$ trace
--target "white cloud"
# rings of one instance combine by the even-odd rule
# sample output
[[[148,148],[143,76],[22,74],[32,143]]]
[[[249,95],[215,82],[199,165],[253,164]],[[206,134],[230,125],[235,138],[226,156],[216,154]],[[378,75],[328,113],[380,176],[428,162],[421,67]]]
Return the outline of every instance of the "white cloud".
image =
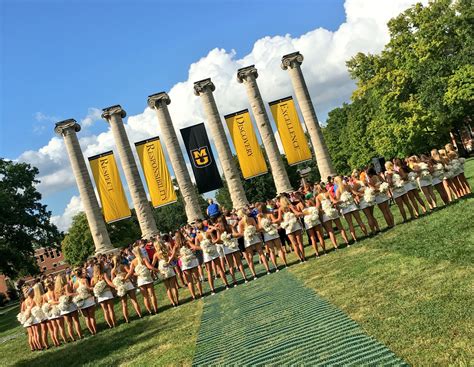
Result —
[[[238,57],[235,50],[214,49],[201,59],[190,65],[187,80],[175,84],[169,92],[172,101],[169,107],[176,130],[205,120],[200,99],[193,94],[193,83],[198,80],[211,77],[216,87],[214,95],[222,115],[249,107],[244,86],[237,83],[236,72],[238,68],[252,64],[256,64],[259,74],[258,83],[265,102],[291,95],[293,91],[288,73],[280,68],[281,56],[289,52],[300,51],[305,57],[302,67],[305,78],[317,112],[323,122],[328,112],[350,98],[354,85],[348,74],[345,62],[358,52],[379,52],[389,38],[386,22],[415,2],[415,0],[345,0],[346,21],[334,32],[319,27],[298,37],[287,35],[261,38],[255,42],[252,50],[249,54]],[[27,161],[40,169],[40,183],[38,187],[44,196],[69,188],[75,184],[63,142],[59,137],[53,137],[47,145],[37,151],[26,151],[17,160]],[[128,117],[126,128],[131,143],[160,134],[155,113],[147,107],[143,113]],[[88,135],[87,129],[79,134],[85,158],[114,148],[113,138],[110,130],[98,135]],[[61,218],[56,215],[55,220],[62,225],[70,224],[71,211],[78,208],[77,199],[72,198]],[[100,109],[90,107],[86,116],[80,121],[85,128],[100,118]],[[38,120],[45,119],[49,116],[38,113]]]
[[[72,196],[64,211],[62,215],[51,216],[51,221],[57,226],[59,230],[63,231],[67,231],[71,224],[74,216],[81,211],[83,211],[82,203],[79,196]]]

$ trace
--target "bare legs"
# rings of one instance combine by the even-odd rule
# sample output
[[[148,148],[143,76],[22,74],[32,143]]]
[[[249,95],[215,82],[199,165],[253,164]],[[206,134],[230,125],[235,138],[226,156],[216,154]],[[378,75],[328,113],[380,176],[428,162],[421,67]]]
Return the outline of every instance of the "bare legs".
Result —
[[[85,317],[86,325],[92,335],[94,335],[97,333],[96,326],[95,311],[95,307],[94,305],[82,310],[81,311],[84,317]]]
[[[304,247],[302,237],[302,232],[303,231],[299,230],[292,233],[287,234],[290,241],[292,245],[294,251],[300,261],[302,262],[306,261]]]
[[[326,253],[325,244],[321,225],[319,224],[314,227],[307,230],[308,236],[310,238],[311,244],[313,248],[315,251],[316,256],[319,257],[318,247],[317,245],[317,241],[318,239],[321,244],[321,246],[324,252],[325,253]]]
[[[325,229],[329,236],[334,248],[338,250],[338,246],[336,237],[334,233],[332,225],[333,225],[333,222],[341,233],[341,235],[343,238],[346,244],[349,245],[349,243],[347,235],[343,227],[340,219],[336,217],[336,219],[323,222],[323,225]]]
[[[404,207],[405,206],[406,206],[410,214],[411,219],[414,219],[414,213],[413,209],[408,200],[408,198],[407,194],[404,194],[394,199],[399,209],[400,213],[402,216],[404,223],[407,219],[406,213]]]
[[[114,309],[114,304],[113,299],[112,299],[101,302],[100,304],[104,313],[104,317],[110,329],[111,328],[116,327],[116,319]]]
[[[53,320],[56,324],[58,328],[60,335],[64,343],[67,343],[67,340],[65,332],[64,318],[62,317],[56,318],[58,319]]]
[[[176,276],[166,279],[164,279],[164,284],[166,289],[167,295],[173,307],[175,307],[179,305],[178,286]]]
[[[185,277],[188,287],[189,290],[193,299],[196,299],[195,291],[194,287],[194,283],[195,281],[198,289],[199,295],[201,298],[202,296],[202,285],[198,269],[200,266],[191,269],[185,270],[184,269],[184,273]]]
[[[370,206],[363,209],[363,211],[368,221],[368,224],[371,230],[371,233],[374,234],[380,231],[379,225],[377,220],[376,219],[373,214],[374,208],[374,206]]]
[[[205,263],[206,268],[208,277],[209,284],[211,289],[211,293],[213,294],[215,293],[214,284],[213,273],[213,269],[212,265],[214,265],[226,287],[227,288],[228,288],[228,284],[224,270],[220,262],[220,258],[219,257],[211,261]]]
[[[445,205],[449,203],[450,200],[442,182],[439,183],[434,185],[434,187],[437,191],[442,200]]]
[[[437,206],[436,202],[436,198],[434,194],[433,187],[434,186],[431,185],[422,187],[421,188],[431,210],[435,209]]]
[[[152,314],[151,306],[153,306],[153,312],[157,314],[157,302],[155,293],[153,283],[149,283],[151,284],[146,284],[139,287],[141,293],[143,297],[145,307],[150,315]]]
[[[349,226],[349,229],[352,237],[354,241],[357,241],[355,230],[352,219],[352,215],[354,217],[361,229],[363,233],[364,233],[366,237],[368,234],[366,227],[362,221],[360,217],[360,215],[358,211],[354,211],[349,213],[344,214],[344,216]]]
[[[420,196],[418,191],[419,190],[415,188],[415,189],[408,191],[407,194],[411,202],[415,212],[417,216],[420,214],[418,208],[418,203],[420,204],[423,213],[426,213],[426,207],[424,202]]]
[[[394,226],[394,218],[390,210],[389,203],[388,199],[387,201],[377,204],[383,215],[388,227],[390,228]]]

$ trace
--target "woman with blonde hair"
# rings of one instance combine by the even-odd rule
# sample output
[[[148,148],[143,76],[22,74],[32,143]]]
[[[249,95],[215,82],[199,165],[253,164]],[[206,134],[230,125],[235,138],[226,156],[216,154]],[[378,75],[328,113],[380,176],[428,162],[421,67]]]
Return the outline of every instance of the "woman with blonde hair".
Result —
[[[300,210],[291,204],[289,200],[286,196],[282,195],[279,200],[279,209],[277,221],[280,222],[280,226],[285,229],[285,232],[289,239],[292,245],[293,249],[299,260],[302,263],[306,261],[305,252],[302,236],[302,228],[298,218],[305,216]]]
[[[409,158],[409,165],[412,170],[418,175],[418,182],[419,186],[423,193],[428,203],[429,208],[432,210],[437,207],[436,200],[433,189],[432,178],[432,174],[433,168],[430,161],[426,156],[422,155],[419,157],[414,155]]]
[[[152,305],[154,314],[158,313],[156,296],[154,288],[154,283],[151,272],[152,271],[158,272],[158,269],[154,268],[149,262],[148,259],[143,256],[140,247],[140,241],[136,241],[133,249],[133,253],[135,257],[131,262],[129,271],[126,276],[125,280],[129,279],[134,273],[137,278],[137,284],[143,297],[145,306],[150,315],[152,314],[151,307]]]
[[[92,293],[92,288],[90,283],[85,273],[82,268],[75,269],[76,281],[74,284],[74,287],[76,295],[74,296],[73,300],[77,307],[81,312],[85,319],[87,328],[93,336],[97,333],[96,325],[95,312],[96,305],[94,297]]]
[[[408,209],[411,219],[414,219],[415,215],[412,207],[410,204],[407,193],[405,188],[405,184],[402,178],[399,173],[395,172],[393,163],[390,161],[385,162],[385,178],[390,187],[392,193],[392,197],[397,205],[404,222],[408,219],[406,213],[404,206]]]
[[[70,338],[74,341],[76,340],[74,336],[73,329],[73,323],[74,325],[74,329],[79,339],[82,339],[82,334],[77,307],[72,301],[72,298],[74,295],[73,289],[71,281],[67,281],[64,274],[56,275],[54,291],[56,296],[58,300],[58,306],[61,311],[61,315],[65,318],[68,332]]]
[[[267,207],[264,203],[258,203],[257,207],[258,211],[257,220],[258,228],[262,231],[263,235],[264,244],[268,253],[270,254],[270,258],[276,270],[279,271],[276,258],[275,251],[278,251],[280,257],[284,263],[285,267],[288,266],[287,263],[285,251],[283,249],[278,231],[278,223],[279,225],[278,216],[274,212],[270,212]]]
[[[445,147],[450,163],[453,167],[453,173],[454,177],[453,179],[459,189],[460,193],[464,196],[471,193],[471,189],[469,184],[464,174],[464,166],[465,158],[459,157],[457,152],[452,144],[446,144]]]
[[[127,268],[122,263],[122,259],[120,255],[116,255],[112,258],[113,266],[111,272],[112,282],[117,294],[121,301],[123,315],[126,323],[129,323],[128,298],[130,299],[138,317],[142,318],[140,306],[137,299],[136,295],[135,288],[130,279],[125,279],[128,272]]]
[[[449,163],[448,159],[443,157],[437,149],[432,149],[430,153],[431,160],[433,164],[433,184],[440,196],[444,203],[447,204],[453,200],[451,190],[454,194],[456,190],[450,178],[450,173],[448,173],[448,169]]]
[[[184,277],[191,295],[194,301],[196,297],[194,285],[196,283],[200,297],[202,297],[203,292],[202,289],[202,285],[199,272],[200,265],[198,260],[194,252],[200,249],[194,245],[194,241],[190,237],[186,239],[185,235],[180,230],[175,232],[175,236],[174,238],[176,245],[179,250],[178,257],[179,255],[181,269],[184,273]]]
[[[353,222],[353,218],[355,219],[365,236],[369,235],[368,234],[366,227],[361,218],[359,212],[359,208],[355,202],[351,187],[343,181],[342,176],[337,176],[333,179],[337,186],[335,194],[335,198],[341,210],[342,214],[346,220],[349,226],[349,230],[353,239],[355,243],[357,240],[356,234]]]
[[[159,272],[159,276],[163,281],[166,291],[168,297],[173,307],[177,307],[179,304],[178,285],[175,271],[171,265],[171,262],[175,260],[176,254],[176,246],[173,246],[173,250],[170,254],[169,249],[160,239],[155,239],[153,243],[155,250],[152,261],[152,265],[154,268],[156,263]]]
[[[339,230],[347,246],[349,246],[349,241],[346,233],[339,217],[339,213],[335,207],[336,202],[327,190],[325,185],[321,183],[316,186],[317,195],[316,198],[316,206],[320,213],[321,220],[325,229],[328,234],[331,241],[333,245],[334,249],[338,249],[337,239],[334,232],[333,228],[333,224],[335,224]]]
[[[215,242],[222,244],[225,256],[225,260],[227,261],[229,267],[229,271],[233,280],[234,288],[237,284],[235,274],[235,269],[238,268],[245,282],[247,282],[246,274],[241,259],[241,254],[238,245],[238,240],[239,234],[235,226],[231,226],[227,221],[225,215],[220,215],[216,220],[215,227],[218,235]]]
[[[21,311],[18,317],[23,326],[27,329],[28,336],[28,340],[30,347],[31,351],[39,350],[43,349],[40,338],[40,326],[36,323],[34,325],[34,317],[31,312],[34,306],[35,308],[34,293],[33,288],[26,286],[23,288],[24,300],[21,304]]]
[[[363,212],[368,220],[368,224],[371,230],[372,235],[380,231],[379,225],[377,220],[374,215],[375,199],[375,193],[373,189],[368,187],[366,181],[360,180],[360,173],[357,169],[352,172],[352,189],[359,207]]]
[[[108,276],[106,272],[102,263],[96,263],[93,267],[93,276],[91,281],[91,285],[93,288],[93,292],[95,296],[103,311],[105,320],[110,328],[116,327],[116,319],[114,309],[114,296],[111,290],[113,285]]]
[[[32,309],[31,312],[34,318],[33,325],[38,325],[38,329],[40,341],[42,345],[45,349],[49,349],[48,340],[48,316],[44,313],[43,308],[43,289],[41,283],[37,282],[33,287],[34,300],[35,304]]]
[[[54,283],[52,279],[47,279],[45,283],[47,291],[43,296],[43,304],[48,303],[50,309],[48,313],[50,332],[52,336],[53,340],[58,347],[59,344],[58,331],[64,343],[67,343],[64,326],[64,319],[61,315],[61,312],[58,306],[58,299],[54,291]]]
[[[439,149],[439,154],[444,163],[445,167],[445,171],[443,183],[449,198],[450,196],[450,201],[460,198],[461,194],[458,187],[455,184],[453,168],[449,159],[447,153],[445,149]]]
[[[257,279],[255,268],[253,261],[254,251],[256,251],[259,255],[260,259],[264,266],[268,275],[270,272],[268,262],[263,252],[262,247],[262,239],[260,234],[257,228],[258,226],[256,220],[253,218],[248,216],[246,212],[242,209],[240,209],[237,214],[240,219],[238,223],[238,230],[239,236],[244,237],[244,245],[245,251],[243,254],[247,262],[254,279]]]
[[[424,215],[426,212],[426,206],[424,202],[420,196],[417,181],[417,174],[411,170],[405,162],[398,158],[394,158],[393,163],[398,167],[398,171],[394,169],[404,184],[404,188],[408,198],[410,200],[412,208],[413,208],[415,217],[419,217],[420,213],[418,206],[418,203],[420,206]]]
[[[391,228],[395,225],[394,218],[389,206],[389,202],[390,198],[388,194],[389,188],[389,184],[382,179],[376,172],[374,168],[369,168],[367,171],[368,180],[368,184],[370,188],[374,189],[375,195],[375,200],[378,207],[381,211],[383,215],[388,227]]]
[[[224,269],[223,269],[219,254],[215,243],[218,236],[213,229],[209,228],[204,231],[204,226],[202,221],[197,221],[196,225],[197,233],[195,239],[194,239],[196,247],[203,252],[203,259],[206,269],[209,284],[211,291],[211,295],[215,295],[214,280],[214,268],[216,269],[225,285],[226,290],[229,287]]]

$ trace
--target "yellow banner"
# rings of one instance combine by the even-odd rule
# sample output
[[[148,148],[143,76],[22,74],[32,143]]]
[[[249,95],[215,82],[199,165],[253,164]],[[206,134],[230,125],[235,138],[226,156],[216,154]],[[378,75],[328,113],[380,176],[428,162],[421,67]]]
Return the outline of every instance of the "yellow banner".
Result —
[[[88,158],[99,195],[102,207],[104,217],[106,222],[109,223],[130,217],[131,213],[125,194],[120,177],[115,159],[112,151]]]
[[[225,119],[231,135],[236,151],[241,170],[244,178],[247,179],[261,175],[268,172],[267,166],[256,136],[254,130],[248,109],[225,116]]]
[[[171,179],[171,177],[168,169],[159,137],[150,139],[135,143],[136,148],[145,177],[150,194],[153,206],[158,207],[166,205],[177,201],[177,197]]]
[[[311,159],[311,152],[298,116],[292,97],[288,97],[270,103],[270,108],[280,136],[287,160],[290,165],[294,165]]]

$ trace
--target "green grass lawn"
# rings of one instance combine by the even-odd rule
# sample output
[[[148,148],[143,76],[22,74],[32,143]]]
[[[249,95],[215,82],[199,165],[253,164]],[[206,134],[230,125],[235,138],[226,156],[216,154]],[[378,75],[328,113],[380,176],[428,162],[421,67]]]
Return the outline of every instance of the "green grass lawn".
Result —
[[[354,246],[331,253],[318,259],[312,258],[306,264],[290,267],[289,271],[307,287],[313,289],[321,296],[344,311],[370,335],[385,344],[400,357],[412,365],[472,365],[474,361],[473,340],[474,278],[473,265],[474,229],[474,197],[472,196],[415,220],[398,226],[374,237],[361,240]],[[96,337],[88,337],[81,341],[42,352],[29,352],[24,331],[16,322],[17,306],[0,310],[0,366],[87,365],[101,366],[116,365],[191,365],[205,300],[187,302],[175,309],[170,308],[162,286],[156,285],[161,310],[159,314],[126,324],[121,323],[116,329],[107,330],[101,313],[98,309],[99,333]],[[474,158],[466,162],[466,174],[474,188]],[[189,298],[189,293],[182,289],[180,293],[182,299]],[[393,206],[392,211],[400,223],[397,207]],[[116,313],[122,322],[120,308],[116,305]],[[262,277],[258,282],[271,281],[270,277]],[[218,294],[224,299],[228,294]]]

